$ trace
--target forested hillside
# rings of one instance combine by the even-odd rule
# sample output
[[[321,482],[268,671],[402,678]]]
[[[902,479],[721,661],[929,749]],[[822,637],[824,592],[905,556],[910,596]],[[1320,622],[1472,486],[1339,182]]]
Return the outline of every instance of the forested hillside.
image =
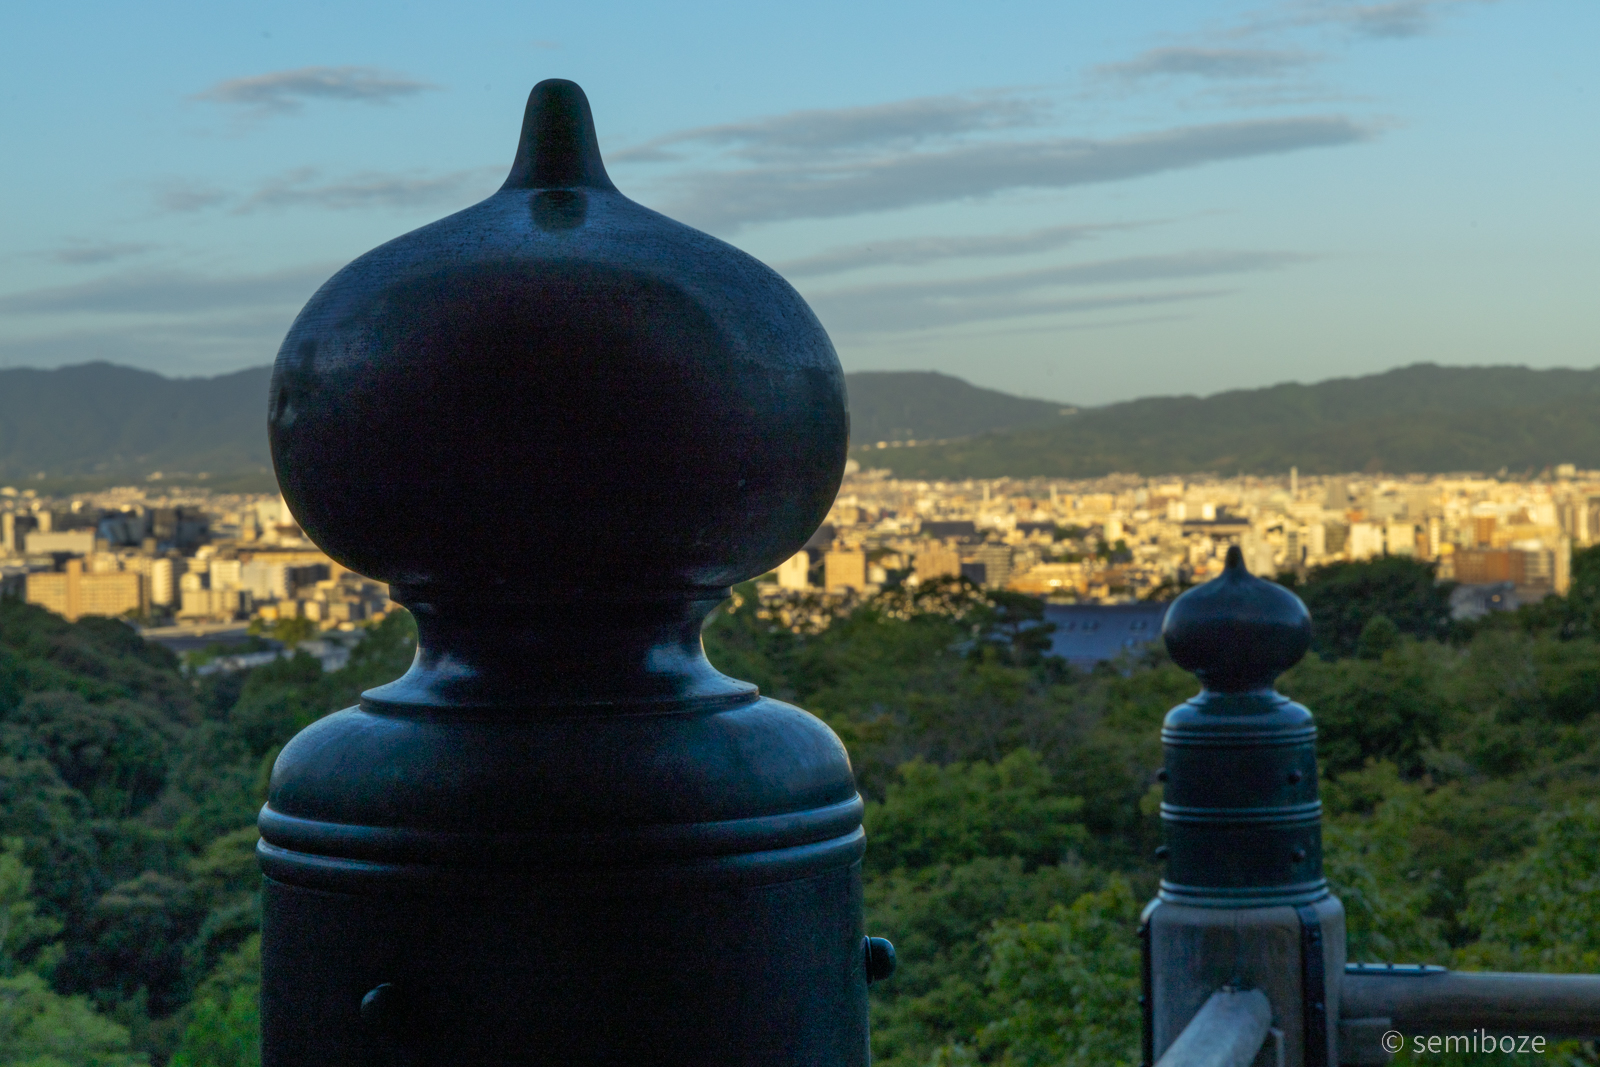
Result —
[[[1198,472],[1279,474],[1296,465],[1302,473],[1332,474],[1356,471],[1403,473],[1537,471],[1565,462],[1588,469],[1600,466],[1600,370],[1536,370],[1524,367],[1448,367],[1420,364],[1376,375],[1197,396],[1152,397],[1094,408],[1036,427],[997,431],[946,444],[881,450],[859,458],[867,465],[890,469],[900,478],[1097,477],[1114,472],[1154,475]]]
[[[846,375],[851,421],[851,440],[858,445],[872,445],[877,442],[955,438],[1014,427],[1057,422],[1074,408],[1055,402],[1024,398],[974,386],[956,377],[932,372],[859,372]]]
[[[248,491],[272,491],[266,429],[267,395],[271,368],[262,366],[212,378],[172,379],[147,371],[105,363],[91,363],[48,370],[0,368],[0,483],[37,483],[41,473],[51,485],[80,487],[142,480],[155,471],[193,481],[203,472],[209,485]],[[1062,405],[975,387],[957,378],[930,372],[869,372],[845,376],[850,396],[853,438],[859,441],[952,438],[1060,419]]]
[[[234,481],[247,491],[268,491],[271,482],[266,433],[268,367],[259,367],[211,378],[170,379],[151,372],[102,362],[45,370],[18,368],[0,369],[0,482],[17,483],[43,474],[52,479],[89,479],[106,484],[125,484],[155,472],[205,474],[215,481]]]
[[[304,654],[247,672],[188,681],[174,656],[117,621],[89,618],[72,625],[31,605],[0,598],[0,1044],[0,1063],[48,1067],[117,1067],[146,1062],[208,1067],[258,1062],[248,1054],[256,1027],[259,907],[254,825],[273,757],[285,739],[323,713],[351,704],[362,689],[396,676],[410,663],[414,635],[403,613],[368,632],[345,671],[324,675],[318,661]]]
[[[1137,1062],[1137,909],[1155,890],[1160,718],[1197,687],[1153,648],[1140,659],[1084,675],[1046,656],[1036,601],[954,585],[880,595],[817,624],[818,604],[764,610],[746,586],[706,627],[713,662],[823,716],[848,743],[868,803],[867,929],[896,942],[902,967],[872,991],[876,1064],[1108,1065]],[[274,753],[296,729],[406,667],[415,639],[403,612],[370,631],[346,670],[326,675],[307,657],[191,683],[171,656],[112,620],[65,621],[11,600],[0,604],[0,1064],[119,1067],[142,1063],[216,1067],[256,1064],[258,937],[254,818]],[[1430,960],[1469,967],[1574,971],[1600,966],[1600,551],[1577,557],[1573,595],[1466,629],[1449,625],[1443,597],[1421,566],[1401,559],[1315,572],[1298,588],[1315,614],[1317,652],[1285,676],[1280,687],[1315,710],[1321,730],[1329,873],[1350,914],[1352,959]]]
[[[1198,472],[1279,474],[1296,465],[1302,473],[1499,471],[1524,472],[1562,463],[1600,469],[1600,370],[1436,366],[1421,364],[1376,375],[1197,396],[1158,396],[1081,410],[976,387],[955,377],[929,372],[862,372],[847,375],[853,442],[863,463],[909,478],[1029,477],[1092,478],[1116,471],[1152,475]],[[125,484],[153,473],[207,475],[208,486],[241,491],[272,491],[265,427],[268,367],[206,379],[169,379],[136,369],[99,363],[50,370],[0,369],[0,484],[34,483],[41,473],[57,488]],[[908,440],[945,442],[878,450],[876,443]]]

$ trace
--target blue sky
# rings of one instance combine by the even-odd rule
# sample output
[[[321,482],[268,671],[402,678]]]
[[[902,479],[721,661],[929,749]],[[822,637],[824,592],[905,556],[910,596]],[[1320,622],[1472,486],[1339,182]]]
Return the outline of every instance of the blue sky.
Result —
[[[589,92],[612,179],[632,198],[731,241],[786,273],[817,310],[849,370],[935,369],[1006,391],[1083,404],[1370,373],[1410,363],[1600,365],[1600,5],[1590,0],[1423,0],[1149,4],[1034,2],[582,3],[156,3],[12,6],[0,44],[0,365],[45,367],[102,359],[189,377],[269,363],[297,308],[332,271],[372,246],[489,195],[505,177],[528,89],[542,77],[573,77]]]

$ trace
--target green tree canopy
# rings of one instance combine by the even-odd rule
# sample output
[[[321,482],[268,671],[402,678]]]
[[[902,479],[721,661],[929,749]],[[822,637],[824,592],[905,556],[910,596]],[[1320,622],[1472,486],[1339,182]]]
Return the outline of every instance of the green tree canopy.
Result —
[[[940,767],[917,760],[901,766],[883,801],[869,803],[864,821],[872,846],[868,860],[872,870],[915,869],[938,864],[958,865],[983,856],[1017,856],[1031,867],[1059,861],[1068,847],[1085,842],[1083,826],[1075,819],[1083,806],[1080,799],[1061,795],[1039,755],[1021,748],[993,765],[981,762]]]
[[[1404,556],[1392,556],[1363,562],[1340,562],[1312,568],[1301,581],[1285,575],[1282,580],[1301,596],[1312,616],[1312,649],[1322,656],[1334,658],[1350,657],[1357,652],[1360,635],[1375,616],[1384,615],[1400,632],[1425,639],[1442,639],[1450,631],[1449,585],[1436,583],[1433,565]]]

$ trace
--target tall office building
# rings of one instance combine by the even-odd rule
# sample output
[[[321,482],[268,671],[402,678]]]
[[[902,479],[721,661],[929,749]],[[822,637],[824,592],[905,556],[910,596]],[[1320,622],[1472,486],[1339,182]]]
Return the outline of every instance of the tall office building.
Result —
[[[209,564],[210,588],[214,590],[236,589],[242,587],[241,577],[242,563],[236,559],[212,559]]]
[[[1359,561],[1381,556],[1384,552],[1384,527],[1374,523],[1356,522],[1349,527],[1349,538],[1346,546],[1348,558],[1353,561]]]
[[[983,565],[984,573],[982,583],[985,587],[995,589],[1004,588],[1010,579],[1012,570],[1012,547],[1001,544],[985,544],[976,547],[972,552],[973,562]]]
[[[810,588],[809,578],[810,558],[808,552],[803,549],[778,566],[776,573],[779,588],[786,590],[803,591]]]
[[[57,532],[46,530],[41,526],[39,531],[27,534],[24,539],[27,553],[31,555],[46,555],[54,553],[69,553],[79,555],[87,555],[95,551],[95,532],[91,529],[70,530]],[[40,514],[47,515],[48,511]]]
[[[825,557],[825,587],[827,591],[840,591],[846,589],[863,590],[866,584],[866,553],[860,549],[844,549],[842,550],[830,550]]]
[[[1385,531],[1385,551],[1392,556],[1415,556],[1417,549],[1417,527],[1411,522],[1392,522],[1387,524]]]
[[[959,553],[953,548],[932,541],[924,548],[919,548],[916,552],[913,565],[915,575],[919,582],[925,582],[944,577],[959,577],[961,573],[961,563]]]
[[[170,606],[175,600],[176,583],[174,563],[171,558],[158,558],[151,561],[149,571],[150,600],[152,604],[160,606]]]
[[[115,617],[131,612],[143,612],[146,608],[143,576],[134,572],[118,572],[98,574],[84,574],[82,559],[67,560],[65,569],[60,573],[42,572],[30,574],[26,577],[25,600],[61,615],[72,622],[89,615]]]
[[[256,559],[241,566],[238,584],[241,589],[248,590],[257,601],[286,600],[291,595],[289,569],[284,563]]]

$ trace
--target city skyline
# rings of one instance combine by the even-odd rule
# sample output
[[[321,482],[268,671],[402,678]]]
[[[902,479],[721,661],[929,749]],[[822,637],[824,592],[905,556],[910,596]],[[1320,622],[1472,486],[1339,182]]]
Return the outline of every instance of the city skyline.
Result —
[[[1398,556],[1425,561],[1442,581],[1461,583],[1451,602],[1460,618],[1509,609],[1569,591],[1573,553],[1600,542],[1600,471],[1562,464],[1538,479],[1508,480],[1470,475],[1378,475],[1195,477],[1115,475],[1097,479],[897,479],[852,460],[826,520],[799,551],[762,576],[762,598],[814,593],[842,599],[823,604],[801,598],[788,625],[811,625],[861,596],[955,577],[1064,604],[1128,604],[1170,598],[1189,586],[1218,576],[1235,545],[1250,572],[1267,576]],[[146,485],[56,496],[0,486],[0,595],[20,596],[71,619],[94,614],[136,617],[144,625],[250,623],[268,627],[296,618],[318,630],[351,631],[393,609],[383,585],[350,571],[306,539],[281,496]]]
[[[1600,361],[1600,325],[1584,306],[1600,222],[1583,206],[1600,173],[1588,56],[1600,12],[1570,0],[1212,3],[1174,13],[1027,2],[1000,12],[947,4],[905,11],[824,5],[758,12],[713,3],[662,12],[608,5],[540,12],[486,0],[451,12],[349,3],[224,12],[189,3],[21,12],[1,48],[2,126],[15,163],[0,180],[11,203],[0,253],[0,366],[53,366],[103,359],[186,377],[267,363],[298,307],[340,264],[389,238],[481,199],[503,180],[527,88],[544,76],[574,77],[591,95],[610,173],[626,195],[741,246],[786,274],[818,311],[848,371],[933,369],[1014,394],[1082,404],[1372,373],[1414,362],[1588,366]]]

